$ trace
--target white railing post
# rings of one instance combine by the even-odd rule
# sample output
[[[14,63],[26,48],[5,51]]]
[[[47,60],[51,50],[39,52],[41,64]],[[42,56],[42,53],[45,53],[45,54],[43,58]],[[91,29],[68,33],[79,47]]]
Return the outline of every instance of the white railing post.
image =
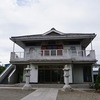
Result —
[[[15,43],[13,43],[13,53],[15,50]]]
[[[43,54],[44,57],[44,50],[42,50]]]
[[[56,48],[56,57],[57,55],[58,50]]]
[[[70,52],[67,48],[67,56],[71,55],[70,54]]]
[[[21,51],[20,53],[20,59],[21,57]]]
[[[85,50],[82,50],[82,55],[84,58],[85,54]]]
[[[90,50],[90,57],[95,59],[95,50]]]
[[[62,48],[62,56],[64,56],[64,50]]]
[[[79,51],[77,49],[76,54],[77,52],[77,56],[79,56]]]
[[[11,59],[11,61],[15,59],[15,52],[11,52],[10,61]]]
[[[49,50],[49,56],[51,56],[51,52],[53,51]]]

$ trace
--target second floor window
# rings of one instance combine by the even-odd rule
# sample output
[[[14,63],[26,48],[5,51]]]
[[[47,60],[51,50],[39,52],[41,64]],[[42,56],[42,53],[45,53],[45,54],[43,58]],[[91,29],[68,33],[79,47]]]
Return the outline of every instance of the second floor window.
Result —
[[[76,52],[76,47],[75,46],[71,46],[70,49],[72,54],[75,54]]]
[[[63,47],[62,45],[44,45],[42,46],[41,47],[41,53],[42,57],[44,53],[45,56],[57,56],[60,55],[58,56],[62,55],[62,51]]]

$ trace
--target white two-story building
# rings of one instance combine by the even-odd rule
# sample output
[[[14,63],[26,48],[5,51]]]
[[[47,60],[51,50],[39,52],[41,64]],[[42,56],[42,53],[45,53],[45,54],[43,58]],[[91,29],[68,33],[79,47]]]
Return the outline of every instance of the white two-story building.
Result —
[[[21,82],[25,82],[25,75],[24,68],[26,68],[28,64],[29,65],[31,69],[30,74],[30,83],[64,83],[63,70],[64,67],[69,67],[70,70],[69,73],[70,74],[69,79],[70,83],[77,83],[92,82],[93,78],[92,71],[92,63],[93,65],[96,61],[95,54],[95,50],[92,49],[92,43],[91,46],[91,50],[86,50],[87,47],[92,41],[95,37],[96,36],[95,33],[63,33],[53,28],[52,29],[48,31],[43,34],[31,35],[21,36],[11,37],[10,39],[16,44],[23,48],[24,52],[11,52],[11,54],[10,63],[15,66],[15,68],[12,74],[10,74],[9,79],[9,82],[14,82],[18,83]],[[12,77],[12,76],[14,77],[10,79],[11,76]]]

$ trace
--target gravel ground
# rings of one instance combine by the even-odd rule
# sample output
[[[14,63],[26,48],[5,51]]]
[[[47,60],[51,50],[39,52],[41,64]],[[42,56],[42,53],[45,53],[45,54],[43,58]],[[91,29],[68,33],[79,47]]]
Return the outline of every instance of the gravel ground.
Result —
[[[75,90],[71,92],[64,92],[59,90],[57,98],[57,100],[100,100],[100,92],[98,93],[97,93],[93,91],[92,92],[90,91],[81,91]]]
[[[0,100],[19,100],[29,94],[35,90],[28,90],[14,89],[0,89]]]

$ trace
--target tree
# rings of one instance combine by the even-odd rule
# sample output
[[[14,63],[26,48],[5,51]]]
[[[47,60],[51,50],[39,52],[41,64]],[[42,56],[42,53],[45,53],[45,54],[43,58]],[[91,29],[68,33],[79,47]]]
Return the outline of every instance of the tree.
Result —
[[[96,78],[95,87],[96,90],[100,89],[100,67],[98,73],[98,74]]]
[[[6,68],[7,67],[0,66],[0,75]]]

